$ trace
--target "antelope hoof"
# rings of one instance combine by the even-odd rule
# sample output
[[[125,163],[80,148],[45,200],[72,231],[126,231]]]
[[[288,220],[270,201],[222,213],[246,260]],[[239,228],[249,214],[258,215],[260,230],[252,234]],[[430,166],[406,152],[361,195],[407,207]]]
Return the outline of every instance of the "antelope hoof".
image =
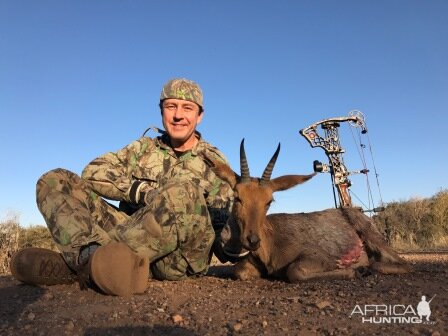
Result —
[[[253,265],[246,260],[244,260],[244,261],[236,265],[235,266],[234,270],[234,274],[237,279],[245,281],[253,279],[257,279],[261,277],[261,274],[259,270]]]
[[[361,266],[354,270],[356,278],[360,278],[358,279],[364,278],[373,274],[372,270],[369,267]]]

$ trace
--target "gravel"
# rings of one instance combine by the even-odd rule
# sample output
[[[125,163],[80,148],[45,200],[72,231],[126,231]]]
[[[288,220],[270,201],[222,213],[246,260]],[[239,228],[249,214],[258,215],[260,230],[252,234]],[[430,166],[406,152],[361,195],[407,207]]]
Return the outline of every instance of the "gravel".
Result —
[[[414,266],[414,273],[399,275],[372,275],[362,279],[350,280],[309,282],[292,284],[270,279],[262,279],[251,281],[240,281],[231,279],[231,266],[213,266],[208,276],[179,282],[151,281],[147,293],[129,298],[106,296],[92,290],[80,291],[77,284],[46,287],[35,287],[21,284],[9,275],[0,276],[0,335],[214,335],[422,335],[448,335],[448,254],[416,254],[403,256]],[[423,294],[429,299],[435,295],[430,305],[432,313],[428,322],[416,323],[403,322],[399,323],[363,323],[362,318],[384,317],[364,309],[384,305],[395,309],[395,316],[416,317],[409,309],[415,309]],[[406,314],[400,315],[410,305]]]

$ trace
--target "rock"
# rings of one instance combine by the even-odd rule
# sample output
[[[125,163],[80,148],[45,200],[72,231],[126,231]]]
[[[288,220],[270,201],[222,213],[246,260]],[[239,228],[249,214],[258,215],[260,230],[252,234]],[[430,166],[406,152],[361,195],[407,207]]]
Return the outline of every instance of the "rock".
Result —
[[[32,312],[31,312],[27,315],[27,319],[31,321],[33,321],[35,318],[35,314]]]
[[[75,326],[73,321],[71,320],[67,322],[65,328],[68,331],[70,331],[74,330]]]
[[[182,322],[183,321],[183,317],[181,315],[177,314],[173,314],[171,317],[172,321],[177,324]]]
[[[47,301],[55,299],[54,298],[54,294],[51,292],[47,292],[42,296],[42,300],[43,299]]]
[[[323,301],[318,302],[315,304],[318,309],[323,309],[332,305],[331,304],[329,301],[325,300]]]
[[[292,303],[296,303],[299,302],[300,298],[301,297],[295,296],[297,297],[291,297],[287,298],[288,300],[294,302]]]
[[[236,331],[240,331],[242,329],[243,325],[241,322],[238,322],[233,325],[233,330]]]

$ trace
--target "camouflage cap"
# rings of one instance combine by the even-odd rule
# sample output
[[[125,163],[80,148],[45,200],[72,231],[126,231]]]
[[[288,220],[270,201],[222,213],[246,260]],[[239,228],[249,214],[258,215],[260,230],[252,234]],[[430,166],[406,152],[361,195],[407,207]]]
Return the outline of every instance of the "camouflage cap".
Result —
[[[203,98],[202,91],[198,84],[190,80],[181,78],[169,80],[165,85],[162,90],[160,98],[161,101],[165,99],[172,98],[187,100],[198,104],[202,109],[203,105]]]

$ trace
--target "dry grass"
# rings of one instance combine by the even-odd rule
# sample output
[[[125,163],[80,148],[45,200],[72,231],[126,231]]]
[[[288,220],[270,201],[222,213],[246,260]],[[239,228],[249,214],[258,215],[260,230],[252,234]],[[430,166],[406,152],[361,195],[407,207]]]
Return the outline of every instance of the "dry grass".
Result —
[[[12,256],[19,248],[19,238],[21,229],[16,216],[14,216],[1,222],[0,223],[0,274],[9,273],[9,264]]]
[[[448,263],[448,253],[444,252],[444,253],[440,252],[442,253],[411,253],[401,254],[401,257],[406,260],[412,263]]]

